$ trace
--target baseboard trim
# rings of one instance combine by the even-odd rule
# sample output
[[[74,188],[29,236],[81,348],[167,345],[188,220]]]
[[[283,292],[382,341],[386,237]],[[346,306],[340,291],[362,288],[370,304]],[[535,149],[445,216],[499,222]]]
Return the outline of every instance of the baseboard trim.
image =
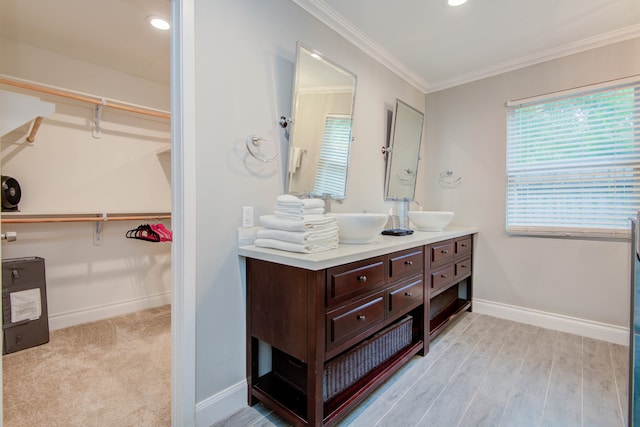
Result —
[[[237,412],[247,406],[247,381],[243,380],[220,392],[196,404],[196,427],[208,427],[219,421],[220,421]]]
[[[129,300],[110,304],[85,308],[79,310],[56,314],[49,316],[49,330],[55,330],[89,322],[100,320],[141,310],[155,307],[171,303],[171,292],[158,294]]]
[[[629,329],[624,327],[592,321],[584,319],[547,312],[485,300],[479,299],[473,299],[473,311],[478,313],[555,330],[579,335],[590,338],[596,339],[627,346],[629,345]]]

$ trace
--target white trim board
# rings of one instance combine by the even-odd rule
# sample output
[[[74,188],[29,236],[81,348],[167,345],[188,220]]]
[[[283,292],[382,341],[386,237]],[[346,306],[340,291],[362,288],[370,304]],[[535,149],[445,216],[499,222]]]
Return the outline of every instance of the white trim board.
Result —
[[[565,332],[622,345],[629,346],[629,329],[624,327],[613,325],[557,314],[521,307],[490,301],[479,299],[473,299],[472,308],[474,312],[554,330]]]
[[[158,294],[119,302],[106,305],[96,306],[91,307],[69,312],[56,314],[49,316],[49,330],[55,330],[117,316],[164,305],[171,303],[171,292]]]
[[[196,404],[196,427],[208,427],[247,407],[247,400],[248,386],[245,379],[211,396],[206,399],[201,401]]]

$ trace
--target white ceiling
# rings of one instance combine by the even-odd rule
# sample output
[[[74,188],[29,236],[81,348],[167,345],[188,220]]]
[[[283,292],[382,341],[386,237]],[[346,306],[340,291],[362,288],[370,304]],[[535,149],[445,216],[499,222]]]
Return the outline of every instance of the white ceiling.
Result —
[[[409,75],[415,84],[429,92],[594,47],[640,36],[640,0],[470,0],[460,7],[449,7],[444,0],[309,0],[292,0],[322,19],[335,22],[334,29],[353,33],[358,39],[355,43],[364,48],[380,54],[382,61],[389,61]]]
[[[158,83],[169,84],[170,68],[170,33],[157,30],[149,26],[146,21],[147,16],[162,16],[170,19],[171,11],[171,0],[0,0],[0,36],[15,41],[55,52],[60,54],[120,71]]]
[[[293,0],[425,92],[436,90],[594,47],[640,36],[640,0],[471,0],[457,8],[448,7],[445,0]],[[25,43],[121,71],[153,81],[169,84],[170,35],[148,27],[144,19],[150,15],[170,16],[170,0],[0,0],[0,35],[17,42]]]

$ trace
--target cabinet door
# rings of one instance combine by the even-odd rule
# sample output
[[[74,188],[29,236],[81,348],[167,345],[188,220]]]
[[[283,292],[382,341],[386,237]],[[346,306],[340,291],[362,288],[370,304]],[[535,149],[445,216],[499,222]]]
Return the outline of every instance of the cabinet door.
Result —
[[[455,263],[455,268],[454,277],[456,281],[458,281],[470,276],[471,272],[471,258],[469,257]]]
[[[423,275],[419,276],[403,282],[390,289],[388,292],[388,318],[394,318],[401,315],[422,304],[423,303],[424,287]]]
[[[377,257],[332,268],[327,270],[327,307],[331,307],[339,303],[366,293],[380,287],[385,285],[385,268],[384,257]]]
[[[423,260],[424,260],[422,247],[417,248],[394,253],[389,256],[389,275],[390,283],[399,279],[399,278],[412,276],[423,273]]]
[[[430,282],[432,292],[436,291],[445,287],[453,282],[455,277],[455,266],[452,264],[446,266],[431,273],[431,284]]]
[[[452,241],[448,241],[432,245],[431,248],[431,266],[441,265],[450,261],[454,258],[455,252],[455,242],[451,240]]]
[[[333,311],[327,313],[327,350],[333,349],[364,333],[384,320],[384,292],[379,292],[371,296],[356,301]]]
[[[456,240],[455,245],[455,253],[456,257],[466,254],[470,253],[472,248],[472,238],[468,236],[467,237]]]

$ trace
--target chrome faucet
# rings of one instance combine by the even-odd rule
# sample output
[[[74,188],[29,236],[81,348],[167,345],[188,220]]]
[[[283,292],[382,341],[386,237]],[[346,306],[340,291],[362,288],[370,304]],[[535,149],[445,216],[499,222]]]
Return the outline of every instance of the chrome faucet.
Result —
[[[327,193],[324,193],[320,198],[324,200],[324,213],[328,213],[331,212],[331,195]]]

